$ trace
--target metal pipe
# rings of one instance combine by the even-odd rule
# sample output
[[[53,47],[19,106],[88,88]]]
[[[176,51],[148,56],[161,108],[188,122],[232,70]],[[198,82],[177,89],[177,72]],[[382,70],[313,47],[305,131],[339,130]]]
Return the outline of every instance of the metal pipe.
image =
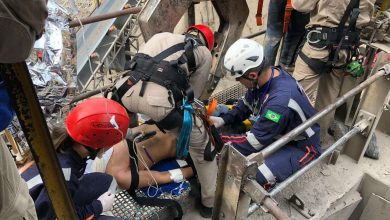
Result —
[[[107,51],[111,51],[116,45],[116,43],[126,28],[126,25],[123,25],[122,29],[120,31],[117,35],[114,40],[111,44]],[[99,62],[99,63],[95,69],[92,73],[91,75],[94,76],[103,64],[105,62]],[[94,77],[92,77],[88,79],[88,80],[85,84],[83,90],[82,88],[82,92],[86,90],[86,89],[89,85]],[[101,61],[104,61],[110,53],[106,53],[102,58]],[[132,16],[129,16],[126,21],[125,24],[128,24],[132,18]],[[142,1],[138,1],[137,6],[141,4]]]
[[[243,38],[251,39],[252,38],[262,35],[266,33],[266,30],[262,30],[262,31],[256,33],[250,34],[252,35],[244,36]]]
[[[5,82],[9,93],[13,101],[14,107],[21,126],[32,153],[33,157],[38,168],[44,184],[47,191],[55,212],[58,219],[79,219],[76,215],[72,200],[66,186],[64,177],[55,152],[46,123],[27,67],[25,62],[13,64],[0,64],[0,71],[1,77]]]
[[[324,158],[331,154],[335,149],[346,142],[350,139],[355,135],[363,130],[366,127],[356,126],[355,127],[338,140],[332,145],[323,152],[320,157],[310,163],[299,170],[287,179],[278,185],[270,193],[271,196],[274,196],[284,189],[286,187],[300,176],[316,165]]]
[[[260,208],[258,204],[257,206],[257,203],[252,203],[249,208],[248,211],[248,217],[251,215]]]
[[[135,14],[139,13],[141,11],[142,7],[135,7],[131,8],[125,9],[118,11],[112,12],[101,15],[92,16],[84,18],[78,19],[73,20],[69,22],[69,27],[71,28],[79,26],[88,24],[97,22],[114,18],[119,17],[124,15]]]
[[[273,197],[294,181],[300,176],[319,163],[322,159],[326,157],[331,153],[338,147],[346,142],[355,135],[365,129],[366,126],[355,126],[353,129],[348,132],[341,138],[322,153],[321,156],[301,169],[297,172],[281,183],[275,188],[270,192],[270,196]],[[256,204],[258,203],[252,203],[249,208],[248,212],[248,216],[252,215],[257,209],[258,211],[259,205]],[[360,124],[362,122],[360,122],[356,124]]]
[[[375,74],[367,79],[367,80],[363,82],[356,87],[337,99],[335,103],[331,104],[327,107],[288,133],[267,147],[259,153],[252,154],[247,157],[249,161],[259,161],[262,159],[266,158],[282,147],[294,138],[305,131],[309,127],[315,123],[321,118],[335,109],[340,106],[347,101],[347,99],[355,95],[365,88],[367,87],[387,73],[384,69],[390,69],[390,64],[386,64],[383,69],[379,71]]]
[[[74,96],[73,100],[69,103],[72,104],[74,103],[90,97],[100,93],[103,92],[109,88],[113,86],[113,84],[110,84],[94,90],[86,92],[75,97]]]
[[[263,204],[262,205],[267,208],[269,213],[274,216],[277,220],[288,220],[290,219],[286,213],[281,209],[280,209],[275,201],[269,197],[267,197],[263,202]]]

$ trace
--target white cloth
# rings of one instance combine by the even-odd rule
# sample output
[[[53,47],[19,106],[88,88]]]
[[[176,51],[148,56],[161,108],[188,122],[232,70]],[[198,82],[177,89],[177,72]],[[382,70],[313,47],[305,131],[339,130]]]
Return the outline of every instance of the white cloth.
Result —
[[[100,201],[102,205],[102,212],[105,212],[111,210],[113,206],[115,199],[115,194],[112,193],[108,191],[101,195],[98,199],[98,201]]]
[[[213,123],[216,128],[218,128],[222,127],[225,123],[225,121],[220,117],[210,116],[210,119]]]

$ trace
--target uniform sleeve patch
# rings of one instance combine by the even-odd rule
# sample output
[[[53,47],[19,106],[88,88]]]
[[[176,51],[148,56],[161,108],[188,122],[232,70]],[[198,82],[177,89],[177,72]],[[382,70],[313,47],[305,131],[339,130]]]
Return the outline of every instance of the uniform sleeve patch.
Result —
[[[265,118],[272,121],[276,123],[279,123],[279,121],[281,117],[281,115],[276,113],[271,110],[267,110],[266,115],[265,113]]]

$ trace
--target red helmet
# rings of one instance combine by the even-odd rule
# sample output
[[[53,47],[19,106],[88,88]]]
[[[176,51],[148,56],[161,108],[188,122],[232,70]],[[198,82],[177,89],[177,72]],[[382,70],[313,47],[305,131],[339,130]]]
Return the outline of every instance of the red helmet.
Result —
[[[77,105],[69,114],[66,119],[66,129],[73,140],[83,145],[96,149],[109,147],[121,141],[126,135],[129,123],[129,117],[125,108],[118,103],[112,100],[104,98],[91,98]]]
[[[187,29],[187,32],[194,30],[194,29],[199,31],[203,36],[206,40],[207,45],[206,45],[211,52],[214,46],[214,36],[213,32],[211,28],[205,25],[199,24],[197,25],[192,26]]]

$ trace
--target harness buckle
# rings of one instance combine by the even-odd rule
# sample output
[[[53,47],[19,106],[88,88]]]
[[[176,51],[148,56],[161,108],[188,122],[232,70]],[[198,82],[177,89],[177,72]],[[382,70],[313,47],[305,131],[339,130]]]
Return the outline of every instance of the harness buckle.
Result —
[[[313,44],[319,43],[321,40],[322,39],[318,39],[314,41],[311,40],[311,35],[314,33],[319,34],[323,33],[319,30],[313,30],[309,31],[306,37],[308,43]]]
[[[197,40],[192,37],[187,37],[186,40],[186,42],[190,42],[190,43],[193,47],[197,47],[199,44]]]

